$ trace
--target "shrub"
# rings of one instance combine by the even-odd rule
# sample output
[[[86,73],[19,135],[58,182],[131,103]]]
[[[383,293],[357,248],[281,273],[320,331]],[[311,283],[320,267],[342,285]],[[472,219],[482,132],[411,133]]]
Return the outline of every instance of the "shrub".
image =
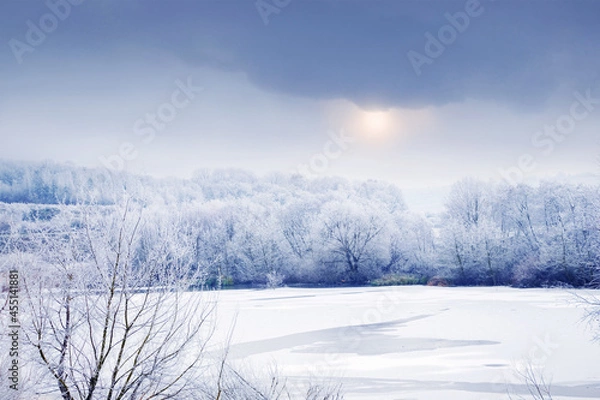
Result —
[[[214,276],[212,276],[205,280],[204,286],[210,289],[214,289],[219,288],[219,282],[218,277]],[[221,287],[229,287],[234,285],[234,281],[232,277],[223,275],[221,277],[221,281],[220,283]],[[200,285],[201,288],[203,285]]]
[[[428,286],[434,286],[445,287],[449,286],[449,285],[448,281],[444,278],[437,276],[435,276],[428,280],[427,285]]]
[[[370,282],[371,286],[391,286],[414,285],[423,285],[427,282],[426,278],[413,275],[401,274],[389,274],[374,280]]]
[[[36,221],[49,221],[53,218],[60,213],[60,210],[56,208],[43,208],[37,209],[33,208],[35,209],[31,209],[29,213],[23,216],[23,220],[35,222]]]
[[[283,286],[284,278],[284,276],[278,272],[274,271],[275,272],[269,272],[266,276],[266,284],[268,288],[272,288],[272,289]]]

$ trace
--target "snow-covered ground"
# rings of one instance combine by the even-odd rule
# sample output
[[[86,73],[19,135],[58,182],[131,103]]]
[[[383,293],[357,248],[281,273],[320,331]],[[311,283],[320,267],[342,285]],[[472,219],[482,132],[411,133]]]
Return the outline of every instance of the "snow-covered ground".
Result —
[[[342,381],[348,400],[367,399],[508,399],[507,389],[510,385],[513,394],[526,394],[526,388],[514,373],[515,369],[522,369],[528,362],[543,370],[556,399],[600,399],[600,343],[592,343],[593,331],[583,318],[585,310],[577,304],[574,294],[589,294],[593,292],[552,289],[472,288],[416,287],[248,290],[224,291],[219,294],[218,317],[221,323],[217,335],[224,335],[232,320],[236,320],[230,356],[239,366],[256,371],[267,365],[277,365],[281,373],[290,376],[293,383],[308,378]]]

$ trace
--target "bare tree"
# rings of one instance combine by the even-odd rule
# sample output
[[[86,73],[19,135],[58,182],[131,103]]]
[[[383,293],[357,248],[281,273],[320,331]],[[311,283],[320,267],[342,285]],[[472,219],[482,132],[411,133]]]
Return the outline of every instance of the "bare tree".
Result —
[[[516,370],[516,373],[521,380],[525,385],[529,394],[529,399],[536,400],[553,400],[550,389],[550,384],[547,382],[542,373],[535,368],[532,363],[528,363],[523,370]],[[526,400],[527,398],[519,395],[516,399],[519,400]],[[511,395],[509,395],[510,400],[515,398]]]
[[[313,380],[304,384],[291,384],[276,368],[269,371],[268,376],[256,377],[251,377],[242,374],[236,369],[225,363],[224,362],[220,381],[218,395],[212,398],[216,400],[236,400],[240,399],[249,400],[293,400],[297,399],[312,400],[343,400],[344,396],[340,384],[335,384],[324,382],[317,382]]]
[[[24,268],[23,281],[26,294],[28,320],[24,326],[28,343],[34,348],[37,361],[45,368],[48,387],[41,390],[57,391],[64,400],[90,400],[95,399],[122,400],[187,398],[198,389],[198,376],[203,370],[203,353],[212,328],[209,319],[212,304],[197,293],[187,293],[189,283],[195,279],[189,272],[194,250],[176,222],[156,221],[146,226],[142,217],[143,206],[129,200],[121,207],[80,206],[73,210],[63,207],[63,216],[50,231],[43,229],[27,232],[26,237],[31,251],[35,251],[39,261],[38,268]]]
[[[349,280],[359,280],[361,274],[360,267],[369,262],[374,263],[379,249],[375,242],[381,235],[385,228],[385,220],[372,210],[346,203],[334,203],[324,208],[322,216],[323,220],[322,236],[326,246],[333,257],[333,261],[345,265]]]

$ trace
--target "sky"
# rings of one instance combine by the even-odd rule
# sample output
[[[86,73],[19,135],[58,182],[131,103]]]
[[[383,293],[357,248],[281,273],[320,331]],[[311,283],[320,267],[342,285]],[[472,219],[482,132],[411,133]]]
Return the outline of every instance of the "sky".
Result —
[[[466,176],[515,183],[556,176],[596,176],[600,171],[600,46],[600,1],[564,1],[470,0],[466,1],[352,0],[209,0],[205,1],[163,0],[2,0],[0,10],[0,158],[20,160],[49,160],[163,176],[190,176],[195,169],[240,167],[261,174],[275,171],[297,172],[310,177],[336,175],[352,178],[388,180],[407,188],[441,187]]]

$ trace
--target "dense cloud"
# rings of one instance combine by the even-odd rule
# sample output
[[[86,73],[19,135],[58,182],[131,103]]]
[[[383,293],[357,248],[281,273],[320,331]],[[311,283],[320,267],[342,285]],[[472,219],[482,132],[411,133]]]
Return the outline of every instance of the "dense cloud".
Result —
[[[600,29],[597,23],[600,3],[591,1],[566,2],[468,1],[417,1],[303,1],[279,2],[283,7],[263,8],[262,17],[253,1],[180,1],[174,6],[172,2],[106,1],[83,4],[73,11],[78,17],[66,20],[57,32],[62,50],[84,54],[91,51],[110,52],[122,46],[130,47],[132,52],[161,51],[192,64],[245,72],[253,82],[266,89],[314,98],[346,98],[362,106],[409,106],[438,105],[467,98],[499,100],[516,107],[537,107],[560,86],[592,86],[600,64],[595,42]],[[22,21],[43,13],[44,8],[13,3],[2,5],[7,9],[0,35],[4,39],[23,36],[26,28]],[[407,55],[411,50],[430,60],[425,63],[420,59],[417,75]],[[438,40],[441,35],[448,44],[426,46],[428,32]],[[452,19],[460,32],[450,27]]]

